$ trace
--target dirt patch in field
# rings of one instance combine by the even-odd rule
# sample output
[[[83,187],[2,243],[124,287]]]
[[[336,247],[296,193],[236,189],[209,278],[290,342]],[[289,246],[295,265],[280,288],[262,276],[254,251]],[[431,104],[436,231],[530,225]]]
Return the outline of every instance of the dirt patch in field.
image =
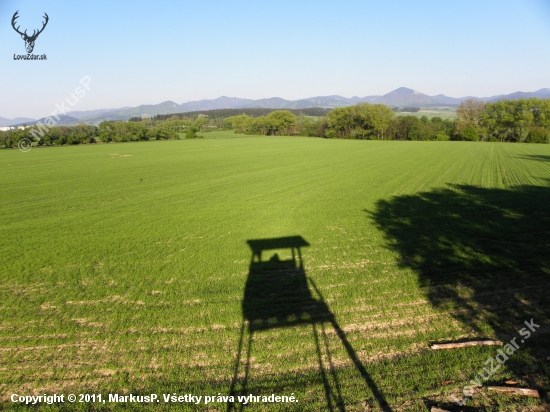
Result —
[[[115,295],[104,299],[93,300],[71,301],[66,301],[66,305],[90,305],[90,306],[103,304],[114,303],[128,305],[135,305],[142,306],[146,304],[141,300],[135,301],[128,300],[126,297]]]
[[[53,305],[52,304],[48,302],[45,302],[41,304],[40,307],[41,310],[52,310],[57,308],[57,306]]]

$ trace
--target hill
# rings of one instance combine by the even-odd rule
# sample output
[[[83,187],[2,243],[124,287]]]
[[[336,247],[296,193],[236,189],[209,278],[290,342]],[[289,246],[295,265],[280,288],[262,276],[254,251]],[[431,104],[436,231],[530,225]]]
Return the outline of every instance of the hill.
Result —
[[[404,87],[400,87],[384,95],[355,96],[348,98],[339,95],[319,96],[295,100],[289,100],[279,97],[273,97],[255,100],[235,97],[223,96],[213,99],[206,99],[186,102],[179,104],[170,100],[155,104],[146,104],[133,107],[124,107],[116,109],[103,109],[69,112],[63,119],[63,124],[76,124],[81,121],[91,124],[98,124],[103,121],[126,120],[132,117],[141,116],[149,116],[215,110],[252,108],[273,109],[302,109],[315,107],[329,109],[352,105],[362,102],[366,102],[374,104],[383,104],[396,107],[455,107],[465,100],[471,98],[492,102],[505,99],[512,99],[536,97],[541,98],[550,98],[550,88],[543,88],[533,92],[524,92],[520,91],[508,94],[503,94],[485,97],[466,96],[457,98],[439,94],[431,96],[416,90]],[[22,124],[36,121],[26,118],[8,119],[0,118],[0,125]]]
[[[0,127],[14,126],[15,125],[23,124],[27,123],[28,124],[31,122],[36,122],[36,120],[31,118],[23,117],[19,117],[11,119],[0,117]]]
[[[59,120],[55,123],[55,126],[59,126],[74,125],[80,123],[79,119],[76,118],[71,116],[65,115],[58,115]],[[48,119],[48,117],[44,117],[37,120],[35,120],[14,125],[15,126],[21,126],[24,124],[31,126],[37,124],[37,123],[48,124],[46,119]]]

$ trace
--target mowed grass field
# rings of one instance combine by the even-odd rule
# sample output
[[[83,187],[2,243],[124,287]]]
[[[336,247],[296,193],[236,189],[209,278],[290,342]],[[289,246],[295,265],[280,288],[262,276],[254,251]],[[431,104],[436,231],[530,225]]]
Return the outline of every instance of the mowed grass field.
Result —
[[[242,405],[216,401],[207,405],[164,404],[162,394],[226,395],[295,395],[298,403],[252,404],[253,410],[344,410],[425,411],[431,404],[452,405],[451,395],[463,399],[463,391],[501,347],[483,346],[447,351],[431,351],[429,343],[481,338],[513,339],[531,318],[540,326],[467,401],[468,410],[536,410],[547,402],[549,389],[550,239],[550,145],[449,142],[399,142],[332,140],[297,137],[237,137],[233,138],[110,144],[0,151],[0,409],[24,408],[9,401],[10,395],[89,393],[159,394],[161,402],[152,404],[76,403],[40,407],[49,410],[144,410],[240,410]],[[316,319],[304,303],[302,322],[267,319],[266,328],[255,330],[242,323],[246,281],[254,274],[248,240],[278,238],[298,235],[310,245],[301,249],[303,269],[290,275],[302,276],[311,299],[324,303],[328,315]],[[542,399],[496,395],[485,388],[512,379],[521,386],[540,389]],[[283,299],[297,292],[268,279],[261,293]],[[291,261],[290,250],[266,250],[265,261],[276,252],[281,260]]]

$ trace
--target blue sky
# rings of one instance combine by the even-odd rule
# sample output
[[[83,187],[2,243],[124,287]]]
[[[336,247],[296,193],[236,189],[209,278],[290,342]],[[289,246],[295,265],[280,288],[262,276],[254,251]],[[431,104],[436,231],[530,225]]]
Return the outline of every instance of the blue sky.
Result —
[[[39,117],[47,115],[79,86],[79,79],[86,75],[91,76],[90,90],[74,109],[81,110],[152,104],[170,100],[180,103],[193,100],[216,98],[223,95],[246,98],[282,97],[288,99],[337,94],[342,96],[384,94],[400,86],[409,87],[431,95],[441,93],[455,97],[467,95],[486,96],[517,91],[531,91],[550,86],[550,0],[372,1],[299,1],[239,1],[183,1],[161,0],[154,1],[98,0],[92,1],[0,0],[0,116],[10,118],[18,116]],[[25,54],[24,42],[11,26],[11,17],[19,9],[21,29],[40,28],[43,13],[48,12],[50,23],[37,40],[34,54],[47,54],[47,61],[14,61],[13,54]]]

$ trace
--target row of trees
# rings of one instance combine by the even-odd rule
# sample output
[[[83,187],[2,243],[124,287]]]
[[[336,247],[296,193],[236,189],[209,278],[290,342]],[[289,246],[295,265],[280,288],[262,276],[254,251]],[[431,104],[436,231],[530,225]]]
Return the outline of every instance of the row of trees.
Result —
[[[103,142],[119,142],[153,140],[165,140],[180,139],[180,133],[186,133],[186,137],[191,138],[197,137],[195,132],[199,130],[201,121],[196,122],[176,120],[176,121],[159,122],[153,126],[153,122],[129,122],[119,121],[111,122],[105,121],[96,126],[81,124],[73,126],[55,126],[48,129],[35,144],[41,145],[67,145]],[[0,146],[17,147],[19,141],[24,138],[33,139],[29,135],[29,128],[6,131],[0,133]]]
[[[451,140],[455,122],[437,117],[429,119],[425,116],[419,118],[415,116],[402,116],[394,117],[394,111],[383,105],[371,105],[367,103],[361,103],[357,105],[333,110],[327,117],[327,126],[324,133],[324,137],[387,140]]]
[[[36,144],[41,145],[59,145],[70,144],[93,143],[97,142],[98,136],[98,128],[94,126],[84,124],[80,124],[75,126],[57,126],[49,128],[47,130]],[[9,148],[13,147],[17,147],[19,141],[25,138],[34,140],[29,134],[29,128],[24,129],[16,129],[0,133],[0,146],[4,145]]]
[[[453,135],[454,123],[452,120],[435,117],[428,119],[425,115],[420,118],[413,116],[400,116],[391,120],[388,126],[387,137],[393,140],[422,140],[420,141],[433,140],[443,141],[450,140],[461,140],[460,136]]]
[[[242,108],[240,109],[219,109],[195,111],[189,112],[154,116],[154,120],[174,120],[178,119],[183,120],[193,120],[201,116],[205,116],[211,119],[223,119],[243,114],[253,117],[265,116],[278,109],[266,108]],[[325,116],[332,109],[326,109],[318,107],[311,107],[313,108],[293,109],[286,109],[290,112],[297,116],[303,115],[306,116]]]
[[[457,110],[457,120],[409,116],[395,116],[394,111],[385,105],[362,103],[353,106],[338,108],[331,111],[323,118],[315,118],[295,115],[289,111],[283,110],[274,111],[265,116],[253,117],[243,114],[225,119],[225,125],[239,133],[269,135],[291,135],[314,136],[333,138],[360,139],[423,140],[453,140],[550,143],[550,100],[532,99],[504,100],[486,104],[479,100],[470,99],[461,103]]]
[[[457,110],[457,118],[455,132],[466,140],[479,140],[509,142],[549,143],[550,135],[550,100],[545,99],[529,98],[531,99],[503,100],[487,103],[478,100],[470,99],[462,102]]]
[[[350,138],[368,139],[369,138],[382,139],[386,136],[389,125],[394,116],[394,112],[389,107],[380,104],[374,105],[366,103],[360,103],[354,106],[340,108],[336,108],[327,115],[327,127],[325,131],[325,137]]]
[[[405,116],[394,118],[394,112],[385,105],[373,105],[366,103],[361,103],[357,105],[335,109],[327,114],[326,118],[316,118],[305,116],[296,116],[288,111],[282,110],[273,112],[265,116],[253,117],[243,114],[225,119],[225,126],[233,129],[236,133],[270,135],[289,135],[314,136],[332,138],[361,139],[423,140],[450,140],[454,125],[452,120],[444,120],[438,117],[429,120],[425,116],[420,119],[414,116]]]
[[[297,116],[286,110],[278,110],[272,112],[265,116],[261,116],[253,118],[245,114],[229,117],[225,119],[225,126],[234,129],[236,133],[256,134],[265,135],[296,135]]]
[[[125,122],[121,121],[113,122],[105,122],[99,124],[97,134],[100,141],[105,142],[120,142],[135,141],[158,140],[168,140],[179,139],[179,135],[176,129],[168,126],[167,122],[161,123],[154,128],[150,122]]]

